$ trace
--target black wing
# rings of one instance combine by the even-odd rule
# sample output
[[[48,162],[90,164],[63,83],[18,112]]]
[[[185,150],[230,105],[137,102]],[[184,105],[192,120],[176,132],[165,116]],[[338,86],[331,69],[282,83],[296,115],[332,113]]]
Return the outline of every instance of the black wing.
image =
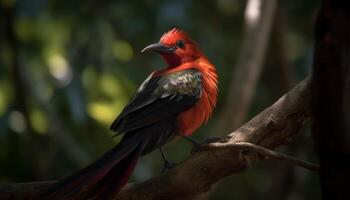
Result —
[[[181,71],[164,76],[156,77],[149,76],[146,80],[139,88],[135,96],[126,106],[111,126],[111,130],[119,134],[136,130],[140,128],[145,127],[178,114],[194,105],[201,96],[202,90],[202,77],[200,72],[194,68]]]

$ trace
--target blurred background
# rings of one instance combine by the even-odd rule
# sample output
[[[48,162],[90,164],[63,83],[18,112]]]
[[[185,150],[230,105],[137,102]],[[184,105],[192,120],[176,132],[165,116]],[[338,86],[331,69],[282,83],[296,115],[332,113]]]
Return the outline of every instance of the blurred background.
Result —
[[[297,83],[309,74],[311,70],[313,47],[313,30],[315,17],[320,4],[317,0],[294,1],[282,0],[214,0],[210,1],[196,0],[157,1],[153,0],[135,1],[87,0],[83,1],[53,0],[0,0],[0,182],[17,182],[38,181],[58,179],[79,169],[96,159],[118,142],[119,138],[112,139],[109,126],[149,73],[164,66],[162,59],[156,54],[140,55],[140,50],[147,45],[158,40],[162,33],[174,27],[185,30],[200,46],[217,68],[220,77],[218,106],[211,120],[195,134],[194,139],[203,139],[210,136],[227,134],[270,105]],[[319,187],[317,174],[305,170],[289,166],[285,163],[276,161],[264,161],[242,173],[229,176],[214,187],[211,192],[203,195],[201,199],[289,199],[319,199]],[[304,159],[314,161],[313,143],[308,126],[289,145],[277,149]],[[156,151],[141,159],[131,180],[137,182],[156,176],[162,168],[160,153]],[[178,162],[187,158],[192,146],[185,141],[168,144],[166,149],[171,160]],[[239,99],[246,93],[251,94],[248,99]],[[240,112],[227,113],[236,109]],[[241,88],[248,84],[248,89]]]

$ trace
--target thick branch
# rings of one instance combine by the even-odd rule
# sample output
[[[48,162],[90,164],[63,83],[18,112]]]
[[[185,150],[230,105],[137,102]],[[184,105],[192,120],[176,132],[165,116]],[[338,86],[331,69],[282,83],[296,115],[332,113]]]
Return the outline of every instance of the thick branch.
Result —
[[[177,199],[192,195],[199,194],[210,189],[211,185],[223,178],[233,173],[238,173],[247,168],[257,160],[247,158],[242,152],[235,149],[225,149],[213,151],[202,151],[196,152],[175,169],[171,170],[166,173],[141,183],[135,184],[131,184],[124,189],[120,193],[115,199],[132,200],[130,199],[146,200],[155,199],[159,200],[164,199]],[[247,142],[262,146],[271,149],[289,142],[294,135],[300,130],[306,120],[309,116],[309,81],[310,78],[307,78],[282,97],[270,107],[266,109],[233,133],[229,134],[227,143],[232,143]],[[0,186],[0,199],[22,199],[24,193],[28,199],[34,199],[38,192],[45,190],[52,182],[47,183],[21,184],[10,184]]]

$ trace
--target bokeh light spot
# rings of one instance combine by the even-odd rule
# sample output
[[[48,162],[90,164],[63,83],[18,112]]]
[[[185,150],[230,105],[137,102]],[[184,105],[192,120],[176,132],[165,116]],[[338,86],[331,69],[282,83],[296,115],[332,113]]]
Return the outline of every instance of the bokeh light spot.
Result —
[[[1,116],[3,115],[5,111],[7,106],[7,101],[5,100],[7,100],[5,96],[5,93],[4,92],[0,90],[0,116]]]
[[[114,42],[113,47],[113,53],[116,58],[121,61],[126,62],[132,59],[133,55],[133,49],[130,44],[126,41],[122,40],[118,40]]]
[[[18,35],[19,40],[24,41],[29,41],[33,39],[35,35],[35,22],[32,20],[31,19],[22,17],[23,18],[20,18],[16,21],[15,30],[17,37]]]
[[[96,83],[97,77],[97,72],[94,66],[88,66],[83,70],[82,75],[82,82],[85,88],[87,88],[87,89],[91,87]]]
[[[12,85],[8,82],[6,80],[2,80],[1,82],[0,80],[0,116],[1,116],[6,113],[7,108],[13,97],[13,92]]]
[[[26,121],[24,116],[21,112],[17,111],[13,111],[10,113],[9,120],[9,125],[11,129],[15,132],[19,133],[23,133],[26,130],[27,126]]]
[[[101,75],[100,80],[100,90],[106,95],[110,97],[116,97],[120,94],[122,93],[122,89],[119,82],[118,82],[116,78],[112,76],[112,74],[105,73]]]
[[[248,1],[247,7],[245,11],[245,17],[249,26],[253,26],[257,24],[259,20],[261,15],[261,8],[262,4],[261,0],[250,0],[252,1]]]
[[[69,84],[73,77],[73,74],[71,69],[68,64],[68,63],[64,57],[60,54],[56,53],[53,53],[48,56],[47,62],[49,66],[49,70],[51,74],[60,84],[63,87],[67,86]]]
[[[45,115],[41,110],[37,109],[32,109],[30,113],[30,122],[32,125],[35,131],[40,134],[46,134],[48,129],[48,124],[47,119]]]
[[[111,123],[116,116],[116,112],[115,107],[114,105],[110,103],[100,102],[93,102],[89,104],[87,109],[90,116],[99,122],[104,124],[107,125]]]

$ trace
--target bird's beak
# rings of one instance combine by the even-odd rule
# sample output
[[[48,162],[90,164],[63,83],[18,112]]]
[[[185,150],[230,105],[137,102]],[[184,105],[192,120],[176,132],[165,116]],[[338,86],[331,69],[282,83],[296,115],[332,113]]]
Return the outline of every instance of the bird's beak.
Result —
[[[156,52],[161,53],[173,54],[174,53],[174,49],[171,47],[169,47],[163,44],[159,43],[156,43],[149,45],[142,50],[141,53],[152,51]]]

